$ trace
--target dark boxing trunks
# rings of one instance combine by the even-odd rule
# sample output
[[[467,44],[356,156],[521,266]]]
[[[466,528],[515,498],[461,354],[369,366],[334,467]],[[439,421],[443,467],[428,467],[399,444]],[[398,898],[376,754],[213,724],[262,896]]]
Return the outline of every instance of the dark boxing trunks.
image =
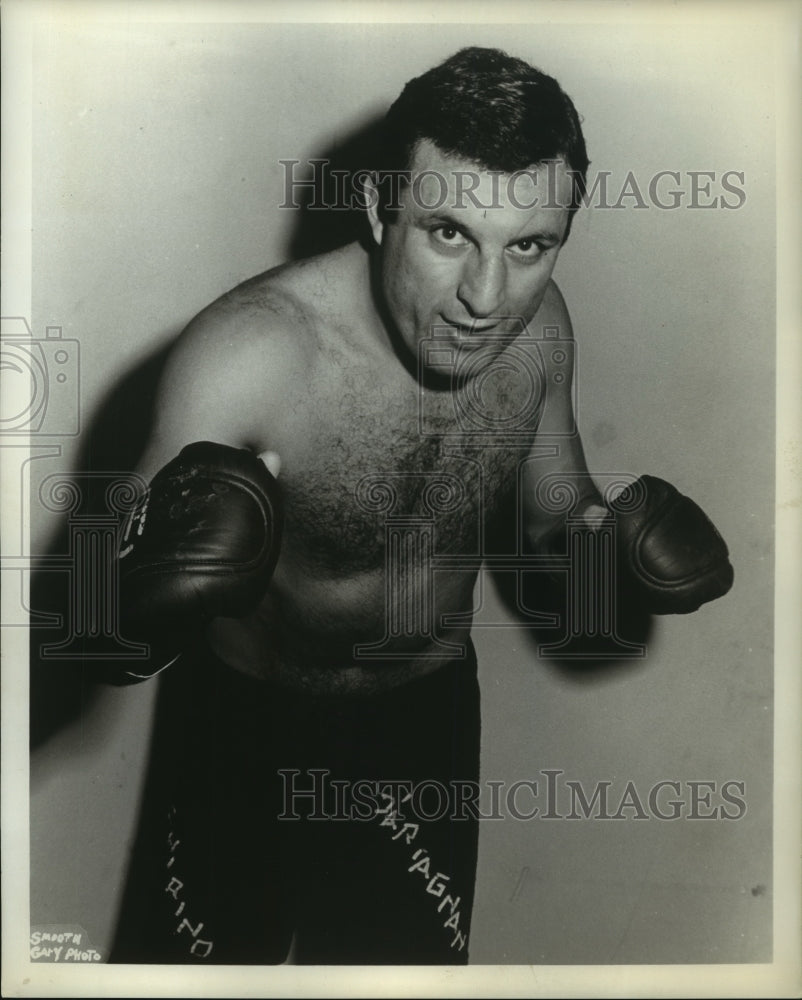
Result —
[[[480,718],[476,662],[472,647],[466,658],[377,697],[317,698],[281,691],[225,667],[210,654],[185,657],[162,678],[142,814],[110,961],[137,963],[266,964],[286,961],[293,940],[293,962],[315,964],[466,964],[477,855]]]

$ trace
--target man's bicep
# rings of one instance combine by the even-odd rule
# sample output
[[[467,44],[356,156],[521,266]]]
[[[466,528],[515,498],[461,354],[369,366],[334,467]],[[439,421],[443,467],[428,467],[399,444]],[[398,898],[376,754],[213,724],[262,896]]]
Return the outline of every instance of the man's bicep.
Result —
[[[574,386],[575,370],[575,343],[569,314],[557,287],[552,283],[545,305],[543,336],[538,342],[544,376],[544,402],[537,433],[523,470],[522,485],[523,526],[528,542],[533,545],[563,522],[567,510],[562,502],[574,494],[578,499],[597,498],[597,491],[588,471],[584,450],[576,419]]]
[[[563,522],[575,503],[586,501],[598,502],[600,496],[588,470],[580,435],[576,433],[566,437],[539,438],[525,462],[521,484],[524,532],[530,545],[535,545]]]
[[[244,366],[235,361],[241,349],[231,348],[231,341],[223,323],[211,316],[200,315],[182,333],[171,350],[161,377],[152,414],[151,430],[146,447],[138,464],[138,471],[148,480],[187,445],[197,441],[211,441],[236,447],[244,447],[248,436],[247,425],[252,416],[247,409],[247,381],[242,373]]]

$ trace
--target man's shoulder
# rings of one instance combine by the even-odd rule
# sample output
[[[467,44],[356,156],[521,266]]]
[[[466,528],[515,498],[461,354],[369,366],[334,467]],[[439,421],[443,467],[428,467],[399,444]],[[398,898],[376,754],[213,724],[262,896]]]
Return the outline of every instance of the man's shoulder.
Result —
[[[558,286],[554,280],[550,278],[542,302],[530,325],[530,331],[537,339],[544,335],[543,327],[559,327],[559,338],[569,338],[573,335],[570,318],[564,298]]]
[[[199,341],[212,338],[224,339],[232,346],[258,346],[270,341],[276,347],[290,340],[289,333],[297,343],[298,334],[311,327],[311,318],[302,298],[293,289],[292,282],[284,275],[285,267],[280,267],[255,276],[234,287],[201,311],[187,327],[186,336]]]
[[[236,370],[244,371],[251,362],[263,370],[263,363],[268,360],[274,365],[298,359],[311,349],[315,334],[313,311],[293,288],[282,267],[259,274],[239,284],[209,304],[190,320],[176,342],[173,353],[186,364],[201,368],[214,367],[232,373]]]
[[[556,340],[573,341],[573,329],[569,313],[563,296],[556,282],[550,279],[542,301],[535,315],[529,322],[526,329],[526,336],[520,343],[522,347],[538,359],[538,364],[544,364],[548,373],[564,370],[565,364],[565,352],[544,349]]]
[[[274,272],[266,272],[242,283],[213,301],[190,320],[172,346],[162,377],[162,396],[164,400],[181,399],[196,406],[201,405],[211,414],[220,414],[236,402],[238,407],[252,408],[277,395],[277,390],[304,368],[311,353],[312,328],[301,303],[275,280]]]
[[[316,257],[291,262],[268,270],[242,282],[213,302],[193,319],[187,328],[186,336],[199,342],[223,339],[244,348],[251,346],[262,349],[268,344],[272,350],[294,350],[311,348],[323,324],[338,311],[338,301],[347,297],[346,286],[352,283],[352,260],[346,253],[334,251]]]
[[[329,254],[268,270],[237,285],[197,314],[186,326],[173,347],[162,381],[166,393],[207,399],[209,408],[218,410],[235,402],[264,412],[270,400],[279,401],[305,384],[341,338],[337,330],[346,326],[340,314],[349,306],[348,287],[353,284],[343,257]]]

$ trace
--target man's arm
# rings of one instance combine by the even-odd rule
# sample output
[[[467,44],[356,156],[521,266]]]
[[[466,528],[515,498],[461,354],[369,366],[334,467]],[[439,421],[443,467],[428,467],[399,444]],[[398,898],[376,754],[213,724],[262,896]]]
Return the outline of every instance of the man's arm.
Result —
[[[544,370],[545,400],[537,435],[523,471],[522,482],[523,530],[526,546],[535,551],[548,544],[548,540],[563,528],[566,516],[572,508],[603,513],[601,496],[588,470],[581,437],[574,414],[573,387],[575,373],[573,328],[565,302],[556,284],[552,280],[535,320],[540,358]],[[568,490],[577,503],[558,510],[548,508],[564,504],[544,504],[542,496],[563,489]],[[540,339],[543,329],[549,332]]]
[[[258,364],[260,331],[254,329],[246,316],[240,316],[234,307],[221,300],[204,310],[188,324],[171,349],[161,377],[154,407],[152,431],[146,447],[138,463],[138,472],[148,481],[188,444],[205,439],[238,448],[249,447],[258,435],[256,399],[259,388],[269,387],[272,373],[268,365]],[[270,391],[263,391],[261,401],[263,408]]]
[[[536,322],[560,335],[541,341],[547,393],[541,424],[522,478],[523,538],[528,552],[567,555],[566,516],[578,517],[581,530],[599,531],[603,525],[613,531],[615,584],[620,597],[651,614],[688,613],[729,592],[734,576],[725,542],[699,506],[661,479],[644,474],[613,498],[603,498],[588,471],[579,431],[575,424],[571,390],[574,372],[566,369],[565,354],[570,357],[573,335],[567,309],[556,285],[551,284]]]
[[[254,324],[248,312],[233,308],[224,300],[202,313],[188,326],[175,345],[161,381],[154,414],[154,431],[138,468],[149,488],[124,526],[118,556],[122,632],[126,639],[147,642],[151,648],[150,662],[107,673],[106,680],[122,684],[146,678],[168,665],[215,617],[241,617],[254,609],[265,594],[277,559],[282,518],[280,497],[276,481],[256,452],[257,443],[263,443],[275,366],[271,371],[270,358],[280,361],[280,354],[270,349],[265,332]]]

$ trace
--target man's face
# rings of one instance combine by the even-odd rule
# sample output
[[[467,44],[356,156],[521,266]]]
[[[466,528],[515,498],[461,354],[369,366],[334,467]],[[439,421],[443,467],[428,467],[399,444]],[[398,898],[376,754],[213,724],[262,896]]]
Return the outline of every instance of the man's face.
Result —
[[[417,357],[419,343],[435,334],[466,352],[498,340],[500,350],[533,319],[542,301],[568,225],[572,176],[562,162],[552,162],[517,175],[497,174],[443,153],[426,139],[417,146],[412,166],[412,182],[404,187],[399,200],[402,207],[387,224],[373,219],[373,235],[380,247],[382,292],[390,314],[406,347]]]

